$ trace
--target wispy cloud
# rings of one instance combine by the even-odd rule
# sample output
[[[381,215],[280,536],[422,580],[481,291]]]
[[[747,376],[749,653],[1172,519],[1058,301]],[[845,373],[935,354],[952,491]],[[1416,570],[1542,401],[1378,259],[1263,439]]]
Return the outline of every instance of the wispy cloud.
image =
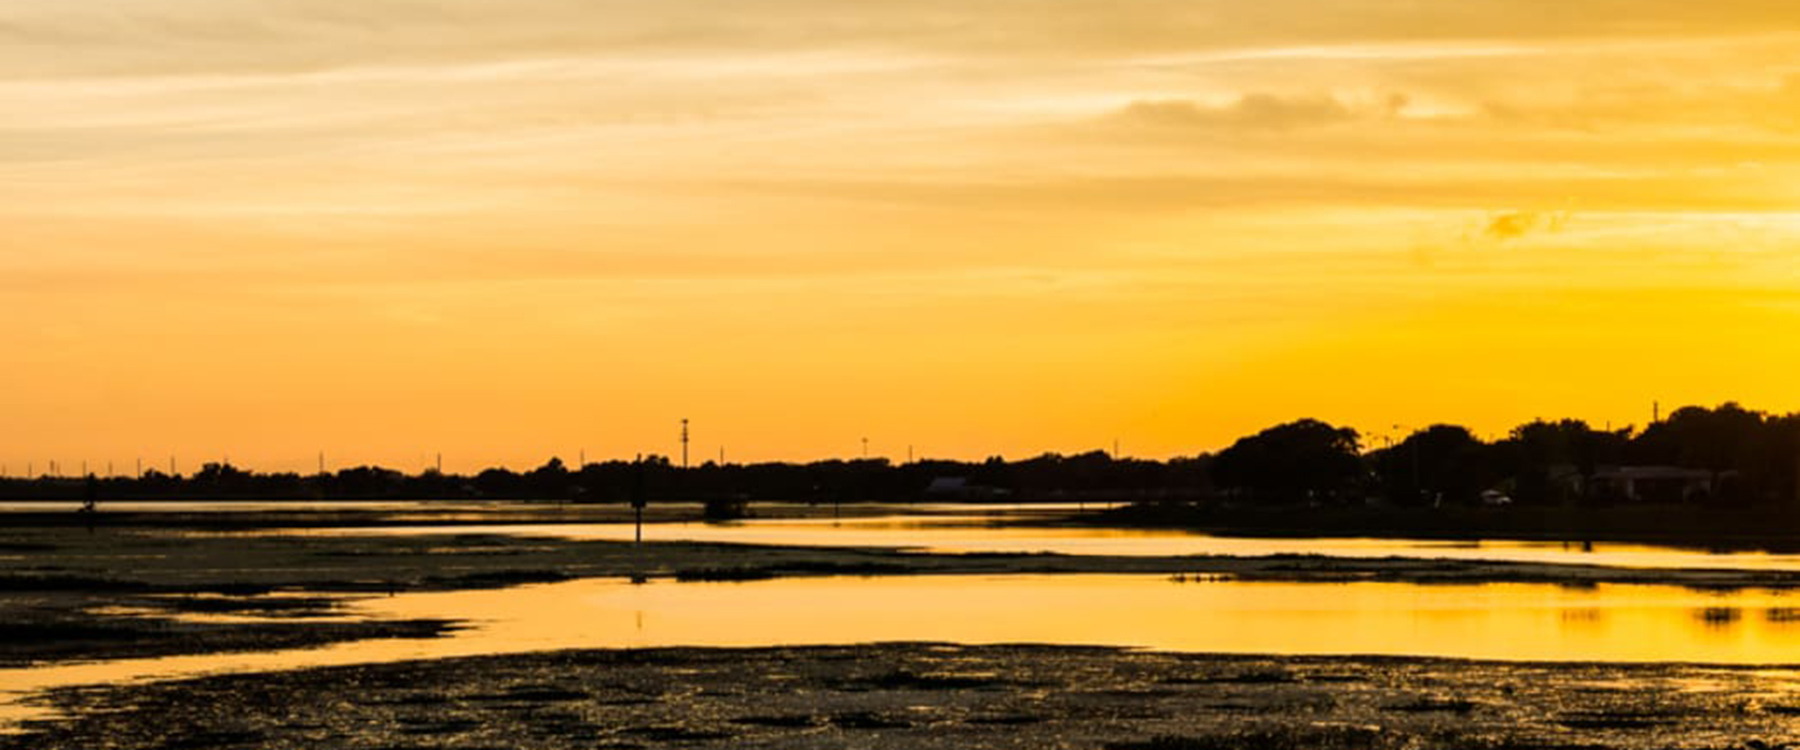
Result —
[[[1497,214],[1489,219],[1483,233],[1488,238],[1501,241],[1516,240],[1535,233],[1552,233],[1561,232],[1570,220],[1571,214],[1565,211],[1546,212],[1528,211],[1516,211]]]

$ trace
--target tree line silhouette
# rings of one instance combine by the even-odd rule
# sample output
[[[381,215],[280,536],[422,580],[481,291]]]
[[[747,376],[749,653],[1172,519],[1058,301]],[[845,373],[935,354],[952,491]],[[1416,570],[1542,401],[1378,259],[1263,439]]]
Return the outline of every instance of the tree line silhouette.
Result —
[[[660,455],[634,461],[609,460],[572,468],[556,458],[525,472],[494,468],[468,475],[361,467],[317,474],[252,472],[215,462],[186,477],[150,470],[137,477],[37,477],[0,479],[0,499],[486,499],[621,503],[635,500],[856,502],[1113,500],[1173,503],[1207,502],[1253,506],[1304,505],[1607,504],[1636,500],[1731,506],[1795,503],[1800,485],[1800,414],[1774,415],[1728,403],[1716,408],[1684,407],[1643,429],[1598,430],[1579,420],[1535,421],[1517,427],[1504,437],[1486,442],[1459,425],[1431,425],[1397,442],[1371,450],[1358,431],[1308,418],[1271,427],[1217,452],[1162,461],[1119,458],[1097,451],[1075,455],[1048,454],[1014,462],[995,457],[982,461],[927,460],[898,464],[880,458],[802,463],[706,464],[684,469]],[[1676,491],[1625,497],[1614,477],[1683,477]]]

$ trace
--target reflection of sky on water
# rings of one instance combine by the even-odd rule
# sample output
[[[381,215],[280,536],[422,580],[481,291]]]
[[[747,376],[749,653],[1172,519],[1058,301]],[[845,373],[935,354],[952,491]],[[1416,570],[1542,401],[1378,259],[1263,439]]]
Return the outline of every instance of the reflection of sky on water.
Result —
[[[943,553],[1044,553],[1122,556],[1257,556],[1305,554],[1355,558],[1403,557],[1613,566],[1641,568],[1696,568],[1800,571],[1800,555],[1753,552],[1719,553],[1696,549],[1620,543],[1419,540],[1413,539],[1220,537],[1168,529],[1004,526],[988,515],[964,515],[750,520],[723,524],[688,522],[646,523],[643,537],[649,541],[682,541],[800,546],[901,548]],[[636,531],[631,523],[592,523],[588,524],[550,524],[327,528],[256,531],[260,534],[329,535],[504,534],[590,540],[629,541]]]
[[[468,619],[475,627],[435,640],[373,640],[305,650],[130,660],[0,671],[0,683],[9,691],[205,674],[572,648],[856,643],[881,641],[1014,642],[1115,645],[1194,652],[1411,655],[1538,661],[1667,661],[1746,664],[1800,664],[1800,598],[1786,592],[1754,589],[1720,592],[1661,586],[1611,585],[1577,588],[1541,584],[1419,585],[1400,583],[1175,582],[1164,575],[1011,575],[799,578],[743,583],[654,583],[636,586],[614,579],[595,579],[494,590],[413,593],[349,599],[349,613],[363,617]],[[18,718],[20,707],[0,705],[0,718]]]

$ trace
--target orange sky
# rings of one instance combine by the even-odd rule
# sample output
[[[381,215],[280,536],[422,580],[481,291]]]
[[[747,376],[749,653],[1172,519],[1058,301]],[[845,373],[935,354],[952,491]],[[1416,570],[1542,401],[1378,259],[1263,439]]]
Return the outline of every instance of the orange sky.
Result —
[[[1787,0],[1471,0],[1459,3],[1139,0],[847,3],[818,0],[395,0],[383,3],[96,0],[80,3],[0,2],[0,414],[0,460],[6,467],[217,460],[276,470],[372,462],[417,469],[441,450],[450,469],[674,451],[677,420],[694,419],[695,455],[762,460],[873,454],[970,457],[1100,449],[1116,438],[1135,456],[1191,454],[1276,422],[1309,415],[1377,432],[1447,420],[1489,435],[1539,415],[1641,425],[1654,400],[1800,411],[1800,245],[1800,23]]]

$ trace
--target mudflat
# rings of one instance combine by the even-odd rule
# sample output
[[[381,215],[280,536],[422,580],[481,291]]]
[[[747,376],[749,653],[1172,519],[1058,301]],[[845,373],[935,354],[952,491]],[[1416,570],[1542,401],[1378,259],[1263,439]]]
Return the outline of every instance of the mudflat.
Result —
[[[1676,665],[1523,664],[1420,659],[1228,657],[1026,645],[974,647],[913,643],[838,647],[573,651],[313,669],[121,687],[56,691],[48,698],[71,719],[30,725],[26,734],[0,737],[0,749],[58,750],[104,747],[415,748],[651,748],[686,747],[1100,748],[1130,750],[1241,748],[1702,749],[1786,747],[1800,737],[1800,677],[1785,672]]]
[[[861,646],[571,651],[322,668],[56,690],[32,699],[58,710],[0,738],[0,748],[176,747],[507,748],[639,747],[1061,747],[1149,750],[1200,748],[1768,748],[1796,742],[1800,676],[1785,670],[1684,665],[1534,664],[1393,658],[1251,657],[1154,653],[1107,648],[900,643]],[[482,533],[315,535],[290,515],[281,534],[253,533],[256,523],[207,528],[144,517],[91,531],[78,525],[12,523],[0,536],[0,665],[14,667],[83,660],[294,648],[370,638],[432,638],[463,625],[454,621],[376,621],[341,616],[344,598],[407,591],[446,591],[594,577],[711,581],[835,575],[881,576],[1031,573],[1124,573],[1251,580],[1446,583],[1669,584],[1702,588],[1800,588],[1800,574],[1785,571],[1633,569],[1583,565],[1288,555],[1261,557],[1128,557],[1031,554],[929,554],[881,548],[791,547],[675,542],[629,543]]]

